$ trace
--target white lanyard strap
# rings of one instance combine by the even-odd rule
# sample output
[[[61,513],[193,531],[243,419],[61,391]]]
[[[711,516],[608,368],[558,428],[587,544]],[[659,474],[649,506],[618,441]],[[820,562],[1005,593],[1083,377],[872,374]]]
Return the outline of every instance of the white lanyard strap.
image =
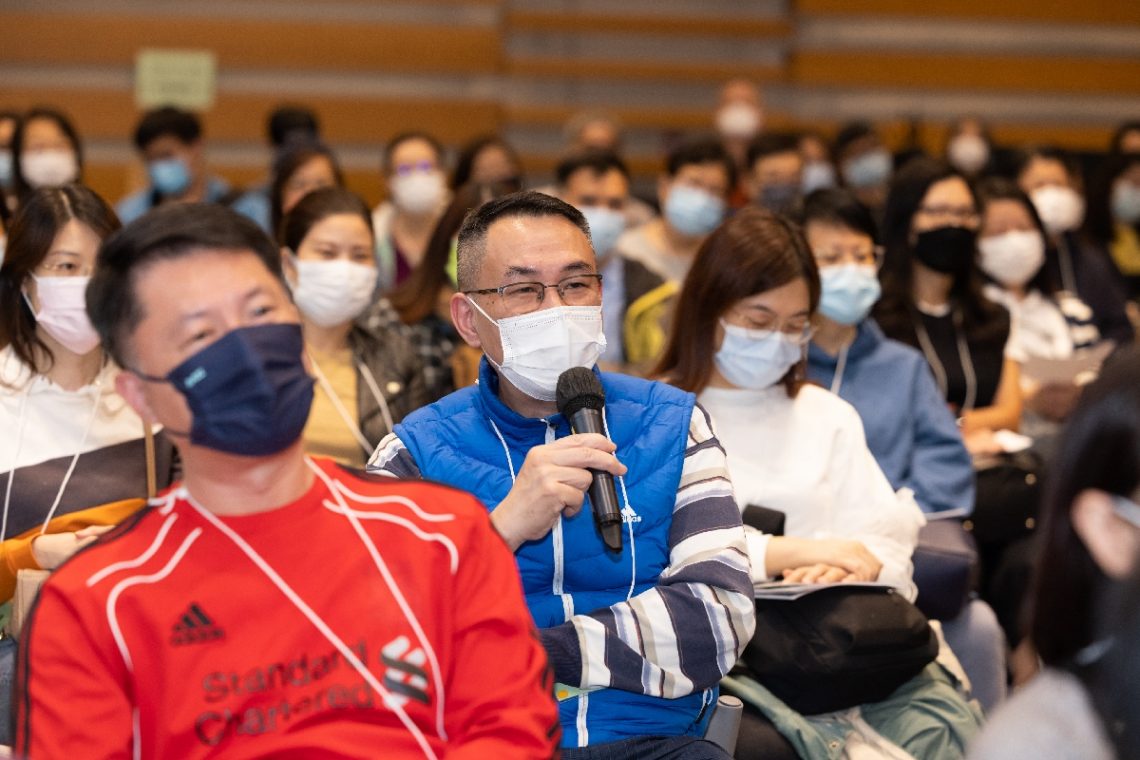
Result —
[[[833,394],[839,395],[845,371],[848,356],[849,344],[844,344],[841,348],[837,360],[837,365],[830,389]]]
[[[183,489],[188,504],[204,519],[212,525],[246,555],[250,560],[293,605],[324,637],[333,646],[370,686],[413,736],[426,757],[437,760],[437,757],[419,728],[404,711],[402,706],[367,667],[358,656],[250,544],[229,526],[195,500]],[[347,518],[352,522],[352,515],[335,489],[330,489],[343,507]]]
[[[965,378],[966,388],[965,397],[961,412],[967,412],[975,407],[977,396],[977,378],[968,345],[962,331],[960,314],[955,309],[952,321],[960,360]],[[936,380],[944,398],[948,398],[948,379],[947,374],[920,316],[916,315],[914,321],[915,331],[924,354],[935,375]]]
[[[372,453],[374,446],[367,440],[357,422],[342,402],[331,383],[320,368],[319,364],[310,351],[309,358],[318,382],[321,388],[332,404],[347,427],[367,455]],[[356,366],[377,402],[388,431],[393,430],[393,423],[389,408],[371,371],[362,363],[357,363]]]

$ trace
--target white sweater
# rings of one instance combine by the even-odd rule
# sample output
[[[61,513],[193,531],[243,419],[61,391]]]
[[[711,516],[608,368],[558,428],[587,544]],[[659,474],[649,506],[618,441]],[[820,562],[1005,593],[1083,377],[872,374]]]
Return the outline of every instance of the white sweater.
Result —
[[[806,538],[840,538],[860,540],[883,564],[878,580],[893,585],[913,600],[917,594],[912,578],[911,557],[924,519],[908,489],[895,493],[868,449],[859,415],[846,401],[814,385],[805,385],[794,399],[788,397],[782,384],[761,390],[707,388],[698,399],[713,418],[716,434],[725,449],[736,499],[741,511],[749,503],[786,513],[785,535]],[[746,528],[754,583],[767,580],[765,559],[769,536]]]

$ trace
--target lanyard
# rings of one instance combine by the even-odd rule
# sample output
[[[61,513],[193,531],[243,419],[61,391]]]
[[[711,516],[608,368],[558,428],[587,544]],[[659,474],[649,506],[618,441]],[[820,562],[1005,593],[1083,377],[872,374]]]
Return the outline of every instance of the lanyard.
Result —
[[[960,312],[956,309],[952,313],[952,319],[960,361],[965,378],[966,390],[964,402],[960,411],[964,413],[972,410],[976,402],[977,392],[977,381],[974,367],[968,345],[962,333],[962,329]],[[948,398],[948,380],[945,368],[936,351],[920,315],[914,315],[913,322],[918,339],[924,354],[935,375],[936,380],[944,398]]]
[[[426,758],[438,759],[420,729],[405,712],[402,706],[367,667],[358,656],[250,544],[228,525],[196,501],[183,486],[181,491],[187,502],[198,514],[232,542],[267,578],[346,660],[369,685],[413,736]],[[437,690],[437,732],[442,739],[447,739],[443,723],[444,694],[440,680],[440,670],[432,647],[383,560],[377,547],[364,530],[359,518],[348,506],[338,488],[323,471],[306,456],[305,462],[324,483],[336,500],[342,514],[347,518],[376,565],[402,612],[414,631],[432,667]]]
[[[45,533],[62,499],[63,495],[77,465],[78,460],[84,449],[97,415],[101,396],[101,378],[97,377],[94,383],[94,401],[81,440],[71,460],[56,494],[55,498],[45,518],[39,534]],[[29,380],[21,399],[16,444],[8,475],[5,493],[2,519],[0,519],[0,541],[7,537],[7,526],[9,514],[12,488],[22,446],[27,419],[27,407],[34,378]]]
[[[838,356],[836,369],[831,386],[830,390],[833,394],[838,395],[841,387],[847,361],[850,344],[844,344],[841,348]]]
[[[348,428],[364,451],[366,455],[370,455],[374,448],[365,437],[359,425],[344,405],[330,382],[310,351],[309,358],[319,384]],[[361,362],[357,362],[356,367],[377,402],[381,414],[389,432],[393,429],[394,425],[388,405],[370,369]]]

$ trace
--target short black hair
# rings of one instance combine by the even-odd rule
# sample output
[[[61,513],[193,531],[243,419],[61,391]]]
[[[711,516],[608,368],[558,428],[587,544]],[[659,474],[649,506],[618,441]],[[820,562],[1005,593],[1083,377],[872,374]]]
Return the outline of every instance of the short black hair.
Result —
[[[316,114],[308,107],[292,105],[283,105],[274,109],[267,122],[267,134],[274,148],[280,148],[288,143],[297,142],[314,142],[318,140],[320,131],[319,124]]]
[[[803,227],[813,222],[846,228],[867,235],[874,241],[878,241],[878,230],[872,214],[866,206],[858,200],[851,191],[841,188],[828,188],[814,191],[805,197],[796,219]]]
[[[689,165],[719,162],[725,169],[728,181],[727,186],[730,191],[737,183],[737,173],[735,163],[718,140],[711,138],[699,138],[694,140],[687,141],[677,146],[668,153],[666,161],[666,174],[670,177],[675,177],[682,168]]]
[[[472,289],[485,249],[485,242],[489,228],[498,220],[517,217],[541,218],[546,217],[561,217],[571,222],[589,239],[589,226],[583,214],[573,206],[557,198],[535,191],[522,191],[503,196],[487,202],[469,212],[464,219],[458,234],[457,261],[457,283],[460,291]]]
[[[589,169],[597,175],[605,174],[612,170],[619,171],[628,181],[631,176],[627,165],[615,152],[607,150],[588,150],[575,152],[561,161],[556,168],[556,180],[558,185],[564,186],[572,175],[582,169]]]
[[[170,106],[165,106],[146,113],[137,125],[134,135],[134,144],[138,150],[143,151],[155,140],[166,135],[173,136],[185,145],[196,142],[201,138],[202,130],[198,117],[193,113]]]
[[[757,161],[768,156],[786,153],[799,153],[799,138],[794,134],[778,133],[764,133],[755,138],[748,146],[747,155],[747,167],[751,170]]]
[[[120,366],[130,366],[127,357],[127,340],[144,316],[134,292],[138,273],[157,261],[171,260],[200,251],[250,251],[260,259],[268,271],[284,284],[280,251],[255,222],[227,207],[210,203],[178,203],[159,206],[107,238],[100,249],[93,274],[86,293],[87,311],[105,349]]]
[[[870,123],[865,121],[854,121],[843,125],[838,132],[834,141],[833,154],[841,158],[853,142],[869,137],[879,138],[878,134]]]

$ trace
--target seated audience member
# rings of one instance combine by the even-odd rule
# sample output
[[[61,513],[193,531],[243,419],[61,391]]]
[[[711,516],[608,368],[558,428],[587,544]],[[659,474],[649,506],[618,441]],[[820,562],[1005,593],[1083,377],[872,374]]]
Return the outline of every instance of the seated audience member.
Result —
[[[1140,150],[1130,153],[1110,154],[1089,191],[1089,206],[1084,229],[1085,236],[1092,245],[1102,251],[1107,251],[1112,262],[1127,284],[1128,296],[1133,299],[1140,297]]]
[[[285,215],[307,194],[318,189],[334,187],[344,188],[344,178],[336,157],[328,147],[320,144],[300,144],[283,152],[275,162],[273,176],[270,186],[270,219],[274,239],[279,238],[281,223]]]
[[[740,185],[733,183],[726,196],[732,208],[739,208],[748,201],[747,188],[743,186],[743,180],[747,177],[749,169],[748,151],[750,143],[763,131],[765,118],[762,93],[756,83],[744,78],[734,78],[725,83],[719,92],[713,125],[723,147],[733,164],[736,178],[742,181]]]
[[[985,123],[976,116],[967,116],[957,120],[951,125],[944,153],[944,160],[973,182],[991,170],[993,165],[993,140]]]
[[[799,142],[793,134],[767,133],[753,141],[748,149],[747,174],[743,185],[750,201],[774,213],[788,213],[798,204],[802,196],[803,184],[804,160],[799,150]]]
[[[1140,352],[1130,347],[1108,360],[1099,378],[1086,388],[1067,424],[1048,473],[1039,536],[1041,546],[1029,601],[1029,638],[1045,667],[998,710],[971,748],[971,760],[1061,759],[1110,760],[1135,756],[1133,743],[1121,755],[1113,752],[1112,743],[1122,729],[1133,739],[1137,735],[1135,684],[1128,684],[1132,697],[1129,723],[1120,724],[1121,714],[1097,714],[1098,692],[1124,664],[1117,654],[1128,651],[1134,676],[1136,625],[1124,625],[1119,605],[1122,585],[1135,586],[1140,537]]]
[[[992,434],[1001,429],[1017,430],[1021,412],[1018,363],[1004,353],[1010,330],[1009,313],[983,296],[975,255],[977,232],[980,221],[977,202],[968,183],[956,170],[930,159],[916,159],[901,169],[892,182],[884,227],[885,259],[881,277],[883,294],[874,310],[875,319],[889,337],[921,350],[933,371],[942,396],[960,420],[960,427],[971,454],[994,453],[1000,449]]]
[[[573,367],[593,367],[603,350],[601,284],[584,216],[572,206],[543,194],[527,191],[486,202],[467,217],[459,235],[459,292],[451,299],[453,321],[465,341],[484,350],[479,382],[409,416],[374,454],[368,469],[407,478],[422,477],[472,490],[491,510],[491,521],[515,554],[530,609],[555,670],[565,758],[726,758],[718,747],[702,739],[720,678],[730,669],[753,632],[754,616],[744,536],[720,446],[693,396],[668,386],[617,374],[600,373],[607,435],[573,432],[555,402],[559,375]],[[614,474],[622,517],[620,552],[605,545],[584,502],[593,469]]]
[[[802,191],[805,196],[816,190],[837,187],[837,179],[835,167],[828,144],[820,135],[814,132],[808,131],[801,134],[798,141],[799,149],[803,162],[803,177]]]
[[[925,513],[968,514],[974,502],[974,472],[961,435],[921,352],[887,337],[869,315],[881,292],[877,274],[883,251],[874,243],[878,233],[869,211],[846,189],[821,190],[806,197],[801,215],[806,239],[813,253],[821,278],[820,305],[813,319],[814,330],[807,357],[807,378],[839,395],[859,411],[869,448],[894,489],[909,488]]]
[[[512,192],[521,190],[524,186],[522,165],[517,153],[506,141],[496,135],[487,135],[471,141],[463,147],[457,158],[450,184],[451,190],[456,190],[470,183],[481,186],[503,185]]]
[[[284,105],[274,109],[267,120],[266,132],[273,155],[271,166],[286,152],[300,145],[310,145],[320,142],[319,122],[315,113],[307,107]],[[270,194],[273,179],[272,174],[267,180],[243,193],[232,203],[232,208],[256,222],[270,236],[276,236],[272,223],[272,205]]]
[[[639,262],[665,280],[680,286],[704,238],[722,221],[726,212],[728,195],[736,183],[735,166],[720,144],[711,140],[696,140],[682,145],[671,151],[666,160],[665,172],[659,177],[657,190],[662,216],[623,234],[616,244],[618,254]]]
[[[134,135],[134,143],[146,164],[149,185],[120,201],[115,209],[125,225],[152,209],[166,202],[225,202],[231,194],[230,187],[223,179],[208,174],[200,119],[193,113],[173,107],[164,107],[145,114],[137,126]]]
[[[615,254],[616,241],[626,229],[630,202],[630,175],[626,164],[613,153],[595,151],[575,154],[560,163],[556,171],[558,196],[580,210],[589,224],[591,243],[597,257],[598,269],[606,284],[602,294],[603,332],[608,336],[606,348],[600,359],[615,367],[625,365],[624,320],[628,307],[640,298],[663,284],[664,280],[637,261]]]
[[[30,191],[43,187],[57,187],[74,182],[82,182],[83,160],[82,146],[78,133],[66,115],[52,108],[34,108],[26,113],[16,127],[12,137],[13,175],[14,194],[18,205]]]
[[[1110,141],[1109,150],[1110,156],[1128,153],[1140,153],[1140,120],[1131,120],[1123,123],[1116,129]]]
[[[747,208],[730,218],[704,242],[679,296],[678,311],[687,317],[677,321],[656,373],[678,387],[698,394],[698,402],[708,410],[726,454],[738,508],[757,505],[786,514],[785,536],[771,536],[746,525],[752,582],[762,583],[781,576],[786,582],[823,583],[878,581],[890,584],[912,601],[915,595],[910,559],[923,518],[908,491],[896,494],[867,448],[858,412],[840,398],[802,380],[803,349],[811,337],[811,318],[819,302],[820,284],[813,256],[800,232],[784,219],[761,209]],[[778,725],[802,757],[816,757],[811,748],[836,737],[875,736],[919,757],[958,757],[978,723],[949,673],[934,665],[917,676],[926,686],[895,702],[881,703],[857,716],[830,714],[818,719],[793,717],[793,710],[773,695],[755,706]],[[754,755],[738,743],[737,757],[768,757],[763,751]],[[931,732],[945,733],[935,746],[927,743]],[[910,709],[913,722],[898,720],[898,712]],[[898,757],[890,750],[872,756]],[[835,731],[837,720],[846,729]]]
[[[564,142],[569,153],[575,153],[585,151],[608,151],[620,154],[622,147],[622,128],[620,123],[613,115],[598,111],[583,111],[572,116],[566,123],[563,130]]]
[[[991,282],[983,289],[986,296],[1010,311],[1011,331],[1007,353],[1022,364],[1033,359],[1069,359],[1076,350],[1094,346],[1100,337],[1090,308],[1073,293],[1061,289],[1051,276],[1056,270],[1048,265],[1048,259],[1056,256],[1056,250],[1046,247],[1045,231],[1031,201],[1012,181],[996,178],[982,182],[977,188],[982,212],[978,243],[978,264]],[[1067,416],[1080,390],[1075,382],[1042,384],[1024,369],[1021,374],[1021,386],[1024,408],[1022,419],[1022,431],[1034,438],[1039,451],[1047,453],[1057,435],[1059,423]]]
[[[59,569],[45,585],[20,651],[15,750],[20,756],[186,758],[256,756],[418,757],[551,757],[558,733],[547,664],[526,612],[509,554],[472,496],[431,484],[379,480],[303,454],[301,435],[313,393],[303,360],[302,329],[284,283],[280,253],[253,222],[228,209],[208,204],[178,204],[156,210],[105,241],[90,288],[89,310],[107,349],[125,368],[116,385],[147,422],[160,422],[177,438],[185,467],[183,483]]]
[[[455,291],[454,277],[456,238],[463,219],[469,210],[491,199],[512,191],[505,185],[466,185],[455,192],[452,201],[443,214],[428,244],[424,259],[404,283],[378,302],[367,314],[365,324],[369,330],[403,330],[415,347],[423,365],[429,400],[434,401],[477,380],[481,352],[462,342],[451,321],[450,300]]]
[[[844,187],[852,191],[860,202],[867,206],[877,223],[881,222],[893,171],[893,158],[873,126],[865,122],[853,122],[842,127],[836,137],[833,152]]]
[[[340,188],[322,188],[305,195],[283,219],[280,239],[284,268],[301,320],[306,354],[317,381],[312,410],[303,433],[306,452],[331,457],[342,463],[361,467],[378,442],[392,430],[395,422],[432,400],[428,394],[422,364],[413,345],[401,331],[367,328],[367,315],[375,297],[377,275],[370,213],[359,196]]]
[[[1123,280],[1104,251],[1095,248],[1079,237],[1077,232],[1085,217],[1085,201],[1081,192],[1080,173],[1068,155],[1054,148],[1034,148],[1022,152],[1017,158],[1016,177],[1020,187],[1031,199],[1047,233],[1049,246],[1056,249],[1056,256],[1050,256],[1047,265],[1048,275],[1066,291],[1075,294],[1093,310],[1094,321],[1102,337],[1123,345],[1133,339],[1133,329],[1126,313],[1126,294]]]
[[[372,222],[376,238],[376,254],[379,265],[381,289],[388,290],[404,282],[423,259],[428,242],[449,200],[443,165],[443,147],[435,138],[423,132],[407,132],[394,137],[385,147],[383,162],[384,178],[390,198],[374,209]]]
[[[136,414],[116,391],[117,367],[109,360],[85,312],[85,293],[100,242],[120,225],[106,203],[89,189],[75,184],[30,191],[14,220],[0,276],[0,443],[3,501],[0,553],[0,601],[12,598],[19,569],[53,568],[101,532],[97,526],[112,526],[141,506],[149,491],[167,486],[173,475],[174,451],[168,439]]]
[[[833,189],[814,192],[805,199],[801,217],[806,238],[821,274],[820,305],[812,320],[814,331],[807,358],[807,378],[829,389],[856,408],[863,425],[869,450],[894,489],[909,488],[923,512],[943,519],[971,514],[975,499],[974,470],[960,432],[920,351],[886,337],[868,314],[881,293],[877,273],[882,251],[873,243],[878,233],[868,210],[847,190]],[[952,620],[942,619],[944,634],[971,679],[972,692],[987,710],[1003,699],[1006,689],[1005,640],[992,609],[975,598]]]

